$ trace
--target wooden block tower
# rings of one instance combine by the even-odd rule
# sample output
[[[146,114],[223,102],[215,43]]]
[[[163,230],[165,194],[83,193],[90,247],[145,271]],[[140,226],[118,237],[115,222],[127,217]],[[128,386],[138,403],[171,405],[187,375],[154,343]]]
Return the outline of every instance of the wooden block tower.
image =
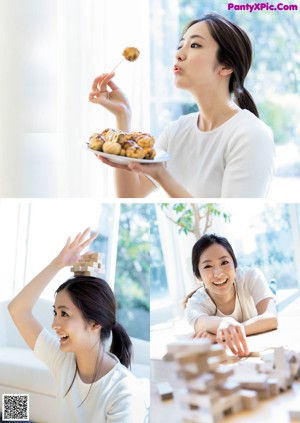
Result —
[[[227,355],[222,346],[217,344],[213,345],[207,339],[198,339],[189,341],[172,343],[168,345],[168,349],[167,360],[173,359],[178,363],[179,367],[178,376],[186,380],[187,393],[181,394],[180,399],[185,406],[182,411],[182,418],[185,423],[217,423],[223,418],[225,414],[237,412],[243,408],[242,397],[240,393],[240,383],[233,381],[229,381],[229,377],[233,374],[233,369],[228,365],[224,367],[222,363],[227,360]]]
[[[85,276],[100,277],[105,274],[105,268],[103,263],[104,253],[87,253],[80,257],[79,261],[74,264],[71,268],[70,271],[74,273],[74,276]]]

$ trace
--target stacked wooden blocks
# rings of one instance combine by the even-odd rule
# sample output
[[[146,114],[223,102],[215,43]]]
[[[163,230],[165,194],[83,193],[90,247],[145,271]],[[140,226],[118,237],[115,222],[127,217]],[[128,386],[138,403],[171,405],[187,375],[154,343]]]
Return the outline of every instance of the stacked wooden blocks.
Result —
[[[235,413],[243,409],[253,410],[257,407],[258,399],[265,399],[279,394],[292,386],[293,380],[300,377],[300,354],[293,351],[288,351],[281,347],[272,349],[265,352],[252,354],[252,357],[243,358],[233,357],[229,358],[221,345],[213,344],[207,339],[196,339],[175,342],[168,345],[168,351],[164,360],[175,360],[178,365],[177,376],[185,381],[186,393],[180,394],[180,399],[183,405],[183,422],[188,423],[217,423],[227,414]],[[167,395],[161,395],[162,400],[172,398],[173,394]],[[169,385],[167,391],[171,392],[173,388]]]
[[[74,273],[74,276],[86,276],[99,277],[105,274],[105,268],[103,262],[104,254],[100,253],[87,253],[80,257],[79,261],[74,264],[71,268],[70,271]]]

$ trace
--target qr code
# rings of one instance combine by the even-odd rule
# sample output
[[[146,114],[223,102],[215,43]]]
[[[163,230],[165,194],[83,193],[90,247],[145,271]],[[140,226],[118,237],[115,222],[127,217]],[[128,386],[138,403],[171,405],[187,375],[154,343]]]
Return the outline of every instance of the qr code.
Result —
[[[29,421],[29,394],[2,394],[2,421]]]

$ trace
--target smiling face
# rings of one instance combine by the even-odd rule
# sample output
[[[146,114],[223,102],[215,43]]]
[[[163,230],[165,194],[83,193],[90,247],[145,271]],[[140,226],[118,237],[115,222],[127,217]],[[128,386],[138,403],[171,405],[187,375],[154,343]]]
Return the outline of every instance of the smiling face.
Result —
[[[220,82],[229,84],[229,80],[232,70],[223,68],[225,67],[218,63],[216,57],[217,55],[218,45],[211,35],[209,29],[208,25],[204,20],[191,26],[186,32],[180,42],[176,56],[176,62],[174,67],[175,85],[179,88],[189,89],[191,91],[218,86]]]
[[[99,332],[100,326],[92,323],[88,323],[84,320],[80,311],[73,303],[68,292],[63,290],[57,293],[54,306],[54,317],[52,327],[60,338],[60,347],[63,352],[77,352],[85,350],[90,350],[100,338]]]
[[[216,243],[206,249],[200,256],[198,267],[201,278],[206,288],[212,297],[224,296],[232,292],[232,289],[235,278],[236,272],[233,259],[225,247]]]

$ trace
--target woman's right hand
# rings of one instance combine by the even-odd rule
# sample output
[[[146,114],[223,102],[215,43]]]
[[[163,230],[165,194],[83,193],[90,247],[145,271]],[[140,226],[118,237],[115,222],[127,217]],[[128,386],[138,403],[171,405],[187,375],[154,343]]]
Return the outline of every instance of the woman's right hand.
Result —
[[[98,233],[93,234],[92,236],[88,237],[91,228],[87,228],[83,233],[78,233],[72,242],[72,240],[69,236],[65,245],[58,255],[52,262],[57,268],[61,269],[67,266],[71,266],[78,261],[82,252],[87,246],[93,242],[98,235]]]
[[[125,116],[130,119],[131,115],[131,111],[129,102],[125,95],[118,86],[114,83],[112,79],[115,75],[113,71],[112,73],[104,74],[101,75],[94,80],[91,91],[89,95],[89,100],[93,103],[101,105],[116,116],[116,117]]]
[[[217,342],[223,345],[228,347],[232,352],[235,355],[241,356],[245,356],[249,354],[246,338],[245,330],[243,325],[232,318],[223,318],[217,330],[216,337]]]

